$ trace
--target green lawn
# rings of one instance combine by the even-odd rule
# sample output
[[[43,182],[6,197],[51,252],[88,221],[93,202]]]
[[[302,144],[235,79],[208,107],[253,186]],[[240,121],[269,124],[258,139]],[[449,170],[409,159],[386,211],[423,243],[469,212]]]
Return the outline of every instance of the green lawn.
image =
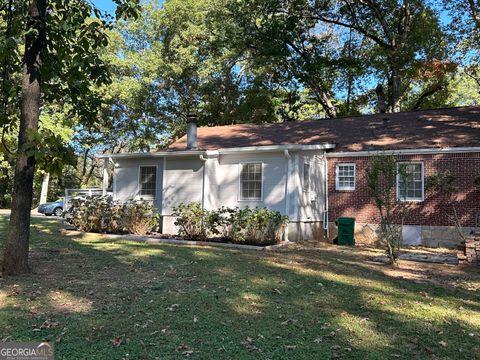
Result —
[[[233,359],[387,359],[391,358],[480,359],[480,270],[443,265],[416,265],[404,262],[398,270],[369,261],[372,252],[329,247],[320,249],[289,249],[271,252],[149,244],[103,239],[99,236],[71,237],[60,235],[58,222],[51,219],[33,219],[31,263],[34,275],[0,279],[0,340],[47,340],[54,344],[57,359],[151,359],[156,358]],[[5,238],[6,219],[3,215],[0,219],[1,242]]]

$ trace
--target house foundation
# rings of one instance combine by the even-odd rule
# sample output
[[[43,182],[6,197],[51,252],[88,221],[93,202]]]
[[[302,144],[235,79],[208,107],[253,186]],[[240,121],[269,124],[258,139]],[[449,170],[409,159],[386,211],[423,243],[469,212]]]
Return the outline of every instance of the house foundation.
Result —
[[[404,225],[403,230],[403,244],[413,246],[438,247],[455,248],[462,239],[456,227],[452,226],[434,226],[412,225]],[[380,241],[378,235],[379,225],[377,224],[356,223],[354,236],[356,244],[375,246],[380,246]],[[328,238],[322,235],[316,240],[332,243],[337,236],[337,228],[334,222],[329,222],[329,234]],[[474,231],[474,227],[466,227],[462,229],[464,236],[468,236]]]

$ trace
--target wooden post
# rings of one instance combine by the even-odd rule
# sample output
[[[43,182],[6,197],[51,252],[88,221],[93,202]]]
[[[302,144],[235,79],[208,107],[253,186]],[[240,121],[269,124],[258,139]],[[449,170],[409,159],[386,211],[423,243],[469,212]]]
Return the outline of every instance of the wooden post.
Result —
[[[50,174],[49,173],[45,173],[43,177],[41,192],[40,199],[40,204],[46,203],[47,202],[48,194],[49,178]]]

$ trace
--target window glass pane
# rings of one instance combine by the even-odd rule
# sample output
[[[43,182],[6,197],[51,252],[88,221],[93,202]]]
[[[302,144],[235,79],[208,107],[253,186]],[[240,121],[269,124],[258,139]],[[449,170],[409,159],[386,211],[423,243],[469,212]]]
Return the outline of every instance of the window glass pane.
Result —
[[[156,166],[141,166],[140,169],[140,195],[156,196]]]
[[[240,198],[243,200],[261,200],[262,178],[262,164],[258,163],[253,163],[251,164],[241,164],[240,185]]]
[[[339,164],[341,165],[337,165],[337,185],[339,190],[353,190],[355,186],[355,166],[352,164]]]
[[[399,163],[398,165],[399,173],[400,171],[398,184],[399,192],[399,196],[400,200],[423,200],[423,180],[422,182],[423,175],[422,171],[423,169],[422,164],[418,163],[411,164]]]

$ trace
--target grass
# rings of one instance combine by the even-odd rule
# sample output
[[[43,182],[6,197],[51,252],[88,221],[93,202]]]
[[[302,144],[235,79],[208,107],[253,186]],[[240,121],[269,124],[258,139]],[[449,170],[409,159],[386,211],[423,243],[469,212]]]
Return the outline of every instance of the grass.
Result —
[[[444,265],[417,265],[405,262],[397,270],[371,261],[372,251],[331,247],[312,249],[287,249],[273,252],[180,246],[107,240],[99,236],[70,237],[58,233],[59,224],[53,219],[34,219],[32,228],[31,263],[34,274],[0,279],[0,340],[9,341],[47,340],[53,343],[57,359],[168,359],[189,357],[195,359],[322,359],[331,358],[354,359],[424,358],[439,359],[480,359],[480,270]],[[5,238],[7,219],[0,216],[0,242]]]

